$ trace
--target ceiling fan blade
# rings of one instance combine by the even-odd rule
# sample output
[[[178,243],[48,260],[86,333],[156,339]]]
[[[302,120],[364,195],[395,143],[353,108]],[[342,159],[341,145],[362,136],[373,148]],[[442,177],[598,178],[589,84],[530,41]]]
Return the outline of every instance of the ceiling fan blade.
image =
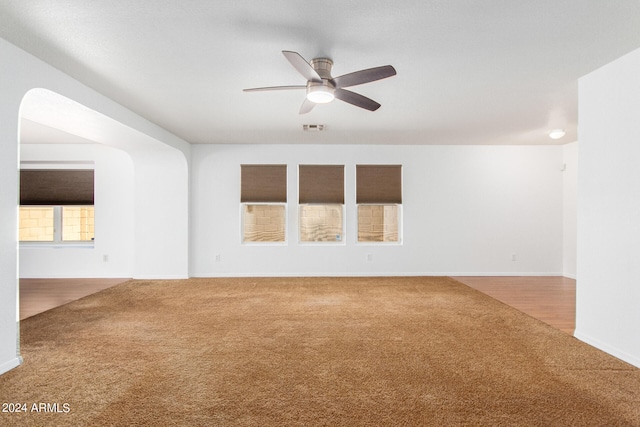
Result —
[[[244,92],[268,91],[281,90],[287,90],[306,89],[306,85],[295,85],[293,86],[285,86],[265,87],[253,88],[243,89]]]
[[[306,98],[305,99],[300,109],[299,114],[304,114],[308,113],[314,108],[316,104]]]
[[[333,82],[336,88],[340,88],[353,86],[362,84],[382,79],[396,75],[396,71],[393,66],[389,65],[382,66],[358,71],[333,78]]]
[[[343,89],[335,89],[334,94],[336,98],[351,104],[370,111],[375,111],[382,105],[371,99],[357,93]]]
[[[321,82],[322,80],[318,73],[316,71],[301,55],[296,52],[290,51],[281,51],[286,58],[293,66],[306,80],[310,81]]]

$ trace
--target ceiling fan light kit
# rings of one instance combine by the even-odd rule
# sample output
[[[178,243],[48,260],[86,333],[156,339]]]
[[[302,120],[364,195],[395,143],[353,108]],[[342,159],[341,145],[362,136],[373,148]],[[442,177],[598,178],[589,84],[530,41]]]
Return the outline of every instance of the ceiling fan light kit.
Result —
[[[335,99],[334,93],[335,89],[329,85],[324,83],[309,82],[307,86],[307,99],[315,103],[329,103]]]
[[[306,97],[298,113],[303,114],[310,112],[314,108],[315,104],[331,102],[336,98],[342,101],[370,111],[376,111],[381,105],[375,101],[357,93],[344,89],[346,87],[354,86],[375,81],[396,75],[396,70],[390,65],[361,70],[334,78],[330,75],[333,63],[329,58],[315,58],[308,62],[298,53],[290,51],[282,51],[283,55],[292,65],[307,81],[306,85],[267,87],[244,89],[245,92],[306,89]]]

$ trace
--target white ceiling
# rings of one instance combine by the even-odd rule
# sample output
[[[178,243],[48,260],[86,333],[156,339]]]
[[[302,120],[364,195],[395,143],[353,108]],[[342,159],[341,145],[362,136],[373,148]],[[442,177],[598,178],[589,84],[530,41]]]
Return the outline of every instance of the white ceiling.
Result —
[[[567,134],[559,143],[576,141],[577,79],[640,46],[640,0],[405,0],[333,1],[313,2],[297,0],[230,1],[214,0],[95,1],[81,0],[0,0],[0,36],[191,143],[276,143],[501,144],[551,144],[547,134],[553,128],[566,128]],[[333,76],[381,65],[393,64],[398,75],[351,89],[383,104],[373,113],[338,101],[318,106],[306,116],[297,114],[305,93],[296,91],[246,93],[241,90],[249,87],[302,84],[306,82],[281,54],[282,50],[294,50],[307,59],[322,56],[334,60]],[[302,133],[302,124],[326,124],[324,133]],[[33,133],[42,134],[41,126]]]

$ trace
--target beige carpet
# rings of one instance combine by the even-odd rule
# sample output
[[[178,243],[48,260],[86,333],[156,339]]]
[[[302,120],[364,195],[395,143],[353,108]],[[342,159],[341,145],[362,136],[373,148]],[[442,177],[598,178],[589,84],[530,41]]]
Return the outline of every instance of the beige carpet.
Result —
[[[131,281],[22,321],[22,353],[26,363],[0,377],[0,404],[24,403],[25,412],[0,412],[0,426],[48,425],[259,426],[396,426],[502,425],[515,426],[640,426],[640,371],[581,342],[449,278],[415,277],[411,278],[339,278],[198,279],[171,281]]]

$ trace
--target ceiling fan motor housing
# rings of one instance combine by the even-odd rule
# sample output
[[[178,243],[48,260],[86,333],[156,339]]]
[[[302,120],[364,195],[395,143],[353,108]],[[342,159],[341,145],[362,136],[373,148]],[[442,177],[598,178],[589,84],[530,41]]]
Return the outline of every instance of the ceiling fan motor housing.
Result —
[[[310,61],[310,64],[313,68],[323,80],[325,79],[329,80],[332,79],[331,72],[333,64],[333,61],[327,58],[315,58]]]

